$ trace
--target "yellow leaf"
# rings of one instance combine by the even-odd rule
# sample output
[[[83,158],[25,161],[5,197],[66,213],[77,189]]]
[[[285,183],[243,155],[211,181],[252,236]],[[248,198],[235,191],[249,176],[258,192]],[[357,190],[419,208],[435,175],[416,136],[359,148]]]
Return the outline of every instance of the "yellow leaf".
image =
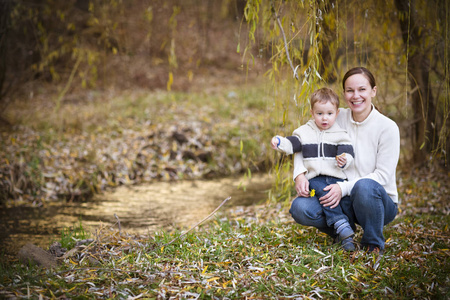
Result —
[[[167,84],[167,90],[170,91],[171,91],[171,87],[173,83],[173,73],[171,72],[169,72],[169,78]]]
[[[202,273],[203,274],[205,274],[208,267],[207,265],[203,270]]]
[[[207,282],[210,282],[221,278],[219,277],[213,277],[209,279],[207,279]]]
[[[359,281],[355,276],[351,276],[352,279],[359,282]]]
[[[162,246],[161,249],[161,254],[163,252],[164,248],[164,246]]]
[[[64,292],[70,292],[76,288],[78,286],[73,286],[73,287],[66,291]]]
[[[193,78],[193,73],[190,69],[187,74],[187,75],[189,82],[191,82]]]

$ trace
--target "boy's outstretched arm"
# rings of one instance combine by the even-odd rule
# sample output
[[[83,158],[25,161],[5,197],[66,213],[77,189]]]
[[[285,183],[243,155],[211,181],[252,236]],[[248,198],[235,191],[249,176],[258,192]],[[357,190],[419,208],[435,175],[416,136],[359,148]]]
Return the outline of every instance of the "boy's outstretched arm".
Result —
[[[276,136],[272,138],[271,143],[271,147],[276,150],[282,153],[289,155],[294,153],[301,152],[302,148],[302,145],[299,137],[297,136],[288,136],[286,137]]]

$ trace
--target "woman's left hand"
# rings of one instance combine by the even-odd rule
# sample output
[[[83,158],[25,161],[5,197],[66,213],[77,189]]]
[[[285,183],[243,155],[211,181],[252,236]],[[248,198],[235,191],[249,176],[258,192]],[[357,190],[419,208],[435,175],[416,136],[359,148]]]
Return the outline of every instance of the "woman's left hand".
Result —
[[[337,184],[331,184],[324,188],[324,191],[329,191],[326,195],[322,196],[319,200],[322,205],[325,206],[329,206],[330,208],[334,208],[338,206],[342,197],[342,191],[339,185]]]

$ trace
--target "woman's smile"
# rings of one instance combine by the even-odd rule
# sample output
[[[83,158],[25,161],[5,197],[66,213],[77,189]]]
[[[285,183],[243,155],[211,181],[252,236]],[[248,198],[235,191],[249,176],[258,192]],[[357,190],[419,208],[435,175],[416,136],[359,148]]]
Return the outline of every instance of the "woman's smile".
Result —
[[[355,121],[362,122],[369,115],[372,108],[372,99],[376,94],[376,86],[372,88],[369,82],[366,77],[361,74],[356,74],[347,78],[346,83],[345,81],[344,97],[352,111],[353,116]]]

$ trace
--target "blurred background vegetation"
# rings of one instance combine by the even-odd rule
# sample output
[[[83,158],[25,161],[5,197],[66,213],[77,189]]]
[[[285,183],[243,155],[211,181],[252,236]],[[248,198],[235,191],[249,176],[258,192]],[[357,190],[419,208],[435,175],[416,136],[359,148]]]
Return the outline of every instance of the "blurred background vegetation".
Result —
[[[0,197],[3,204],[9,200],[42,201],[49,199],[87,197],[107,186],[158,179],[181,179],[196,175],[204,177],[265,170],[274,166],[284,174],[290,167],[290,161],[265,150],[272,134],[289,134],[309,117],[308,95],[324,84],[342,92],[342,76],[350,67],[362,65],[370,69],[377,79],[378,92],[375,105],[400,125],[402,138],[401,166],[410,167],[431,162],[446,166],[449,156],[449,26],[450,12],[448,0],[323,1],[319,0],[276,1],[254,0],[179,1],[175,0],[77,0],[67,1],[45,0],[2,0],[0,4],[0,118],[1,126]],[[167,163],[178,158],[177,165]],[[289,180],[282,184],[289,189]]]

